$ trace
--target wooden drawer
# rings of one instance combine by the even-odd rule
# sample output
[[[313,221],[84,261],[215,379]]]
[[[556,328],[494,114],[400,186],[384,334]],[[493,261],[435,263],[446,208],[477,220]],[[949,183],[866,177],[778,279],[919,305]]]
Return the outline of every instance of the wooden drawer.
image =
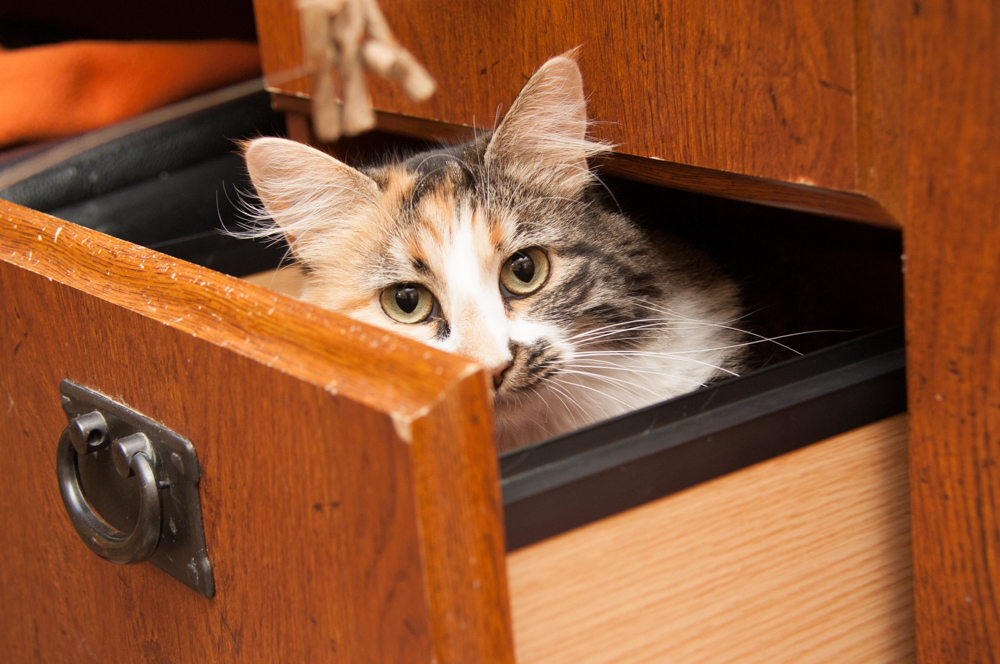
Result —
[[[881,641],[888,660],[908,650],[908,552],[903,419],[890,420],[677,493],[670,493],[821,438],[822,426],[803,436],[760,438],[761,412],[749,418],[759,429],[719,448],[720,429],[689,438],[689,450],[734,456],[720,463],[677,462],[651,439],[672,421],[669,409],[705,411],[705,393],[639,415],[503,457],[499,468],[492,447],[490,398],[485,376],[476,366],[225,275],[0,201],[0,288],[5,295],[0,332],[8,437],[5,450],[18,475],[0,489],[4,532],[35,532],[35,524],[47,524],[34,539],[11,539],[4,546],[4,647],[18,661],[48,661],[94,655],[101,661],[199,661],[208,650],[216,661],[511,661],[560,661],[565,652],[595,661],[702,653],[707,661],[754,636],[765,615],[736,602],[742,591],[781,616],[783,596],[815,583],[805,632],[793,621],[764,635],[760,653],[808,651],[853,654]],[[58,384],[64,378],[94,388],[157,420],[195,443],[203,468],[201,491],[207,544],[217,591],[212,599],[201,598],[151,565],[116,567],[88,553],[68,523],[53,480],[52,457],[65,418],[59,409]],[[632,469],[678,465],[681,480],[636,485],[624,459],[594,469],[592,476],[628,478],[633,490],[606,502],[597,495],[583,516],[543,506],[560,487],[513,495],[509,487],[547,481],[585,457],[561,452],[578,444],[592,457],[606,455],[618,436],[630,454],[641,447],[651,453],[630,459]],[[707,590],[691,607],[706,620],[696,633],[675,613],[692,586],[672,585],[679,577]],[[899,374],[890,405],[871,411],[864,422],[902,408]],[[757,396],[799,385],[765,376]],[[815,549],[819,553],[786,576],[784,563]],[[678,632],[634,633],[646,621],[662,623]],[[824,609],[815,594],[836,586],[839,599]],[[706,399],[721,406],[741,399],[722,390]],[[572,619],[574,607],[601,606],[588,618]],[[588,488],[577,475],[560,500]],[[635,600],[644,583],[634,570],[648,570],[650,593]],[[875,382],[902,369],[897,362],[875,372]],[[714,546],[723,548],[710,564],[694,565]],[[549,519],[524,519],[540,505]],[[826,552],[828,538],[850,544]],[[879,347],[864,357],[885,357],[888,347]],[[749,521],[768,536],[741,530]]]
[[[9,661],[64,661],[90,657],[103,661],[203,661],[209,651],[214,661],[504,661],[510,649],[501,511],[486,377],[475,365],[388,335],[253,285],[0,201],[0,270],[3,407],[4,449],[13,472],[0,490],[4,560],[0,573],[4,599],[0,643]],[[121,569],[87,552],[66,518],[54,479],[54,445],[66,423],[58,399],[58,385],[65,377],[115,398],[194,442],[203,470],[200,488],[208,550],[215,577],[216,595],[208,601],[148,564]]]
[[[6,457],[14,479],[0,485],[0,511],[4,538],[0,646],[11,661],[205,661],[391,661],[488,662],[519,661],[906,661],[913,654],[905,419],[900,415],[776,457],[825,436],[814,433],[769,449],[754,437],[741,456],[654,488],[641,483],[616,501],[592,502],[588,511],[531,511],[553,496],[572,501],[590,485],[568,482],[514,495],[527,467],[545,482],[583,458],[555,453],[569,439],[495,461],[487,378],[476,366],[225,275],[0,201],[0,373]],[[580,57],[602,137],[621,144],[607,171],[652,183],[893,226],[898,225],[897,140],[888,128],[898,81],[877,77],[875,63],[898,56],[879,8],[858,2],[846,13],[823,2],[780,4],[765,22],[760,11],[678,2],[668,8],[602,5],[596,18],[555,2],[513,14],[498,5],[461,7],[443,17],[418,3],[384,3],[398,35],[438,75],[442,90],[430,106],[416,108],[384,84],[373,90],[383,129],[421,137],[462,135],[472,118],[493,118],[497,100],[511,100],[527,75],[548,56],[584,42]],[[118,568],[89,554],[69,524],[57,495],[51,459],[64,422],[57,389],[62,378],[96,388],[193,440],[204,468],[201,490],[206,535],[217,591],[212,599],[201,598],[148,564]],[[266,71],[275,73],[300,63],[290,0],[256,2]],[[303,81],[276,89],[275,105],[294,114],[308,112]],[[603,478],[671,462],[652,454],[598,468]],[[474,11],[505,23],[485,36],[466,16]],[[718,432],[708,431],[689,448],[717,454]],[[560,28],[525,44],[522,36],[557,18]]]
[[[533,72],[550,57],[577,47],[596,136],[615,145],[617,155],[606,168],[631,177],[689,190],[807,210],[896,227],[901,217],[901,138],[897,129],[900,115],[902,43],[899,6],[882,2],[839,3],[823,0],[735,3],[726,0],[635,3],[618,0],[581,6],[569,0],[551,0],[514,7],[498,0],[452,2],[445,10],[431,0],[384,0],[381,5],[397,38],[435,75],[439,86],[433,98],[420,104],[410,102],[394,83],[372,79],[371,90],[381,129],[424,137],[447,138],[469,135],[474,127],[491,128]],[[295,0],[254,0],[264,70],[279,109],[308,114],[309,79],[278,82],[303,63]]]
[[[453,132],[457,125],[489,126],[498,102],[508,101],[534,68],[556,52],[583,45],[579,56],[602,134],[620,143],[611,170],[688,189],[906,228],[907,351],[910,398],[917,620],[921,658],[931,661],[993,661],[1000,648],[996,590],[1000,569],[988,552],[1000,548],[997,454],[1000,327],[996,293],[998,236],[996,182],[1000,174],[997,125],[998,99],[982,92],[997,89],[1000,52],[995,8],[984,3],[824,2],[733,3],[729,2],[605,3],[585,7],[558,1],[513,6],[498,2],[449,4],[446,10],[418,0],[382,2],[396,35],[443,83],[437,99],[417,108],[385,85],[373,90],[382,126],[423,136]],[[300,62],[290,0],[256,0],[265,71],[272,75]],[[308,112],[303,81],[276,89],[275,101],[289,111]]]

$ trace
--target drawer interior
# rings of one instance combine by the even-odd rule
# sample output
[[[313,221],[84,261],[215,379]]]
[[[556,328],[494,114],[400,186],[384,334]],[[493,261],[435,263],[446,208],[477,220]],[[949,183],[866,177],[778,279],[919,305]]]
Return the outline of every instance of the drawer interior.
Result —
[[[503,454],[500,459],[509,548],[517,548],[593,520],[905,410],[902,323],[901,237],[897,231],[607,177],[603,181],[619,206],[643,225],[675,235],[710,255],[743,289],[748,315],[740,323],[761,341],[755,345],[752,371],[677,398],[531,446]],[[263,93],[124,137],[91,150],[1,192],[0,197],[240,278],[276,268],[288,257],[285,245],[233,239],[219,230],[240,228],[240,200],[253,192],[234,140],[284,133],[283,116],[272,111]],[[420,149],[422,142],[376,133],[335,147],[340,158],[356,164],[371,160],[388,150]]]
[[[875,330],[896,326],[902,322],[901,236],[898,231],[607,177],[603,181],[617,205],[640,223],[675,236],[709,254],[741,286],[748,315],[739,323],[755,334],[781,342],[757,344],[753,365],[760,367],[833,345]],[[261,93],[132,134],[85,152],[5,190],[0,197],[79,224],[240,278],[279,267],[288,251],[282,244],[237,240],[219,231],[240,229],[242,200],[252,198],[253,191],[237,149],[237,140],[284,133],[284,116],[271,110],[266,93]],[[373,162],[391,150],[418,150],[430,144],[402,137],[378,134],[336,145],[338,156],[352,164]],[[0,161],[0,172],[19,163],[14,161]]]
[[[281,135],[284,131],[284,116],[271,110],[268,94],[261,92],[132,133],[86,151],[0,191],[1,198],[237,277],[278,265],[285,253],[284,248],[261,243],[240,242],[220,232],[223,228],[237,229],[240,223],[239,196],[253,190],[238,152],[238,141],[265,135]],[[35,156],[29,152],[20,158],[0,162],[0,173]]]

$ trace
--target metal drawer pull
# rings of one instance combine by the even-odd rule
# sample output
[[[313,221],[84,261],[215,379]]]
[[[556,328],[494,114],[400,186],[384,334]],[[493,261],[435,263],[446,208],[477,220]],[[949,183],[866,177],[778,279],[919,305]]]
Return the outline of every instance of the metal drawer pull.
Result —
[[[150,562],[206,597],[214,595],[214,583],[203,532],[198,486],[201,470],[193,444],[162,425],[94,391],[65,380],[60,385],[63,407],[69,422],[60,435],[57,450],[57,475],[61,496],[71,523],[88,548],[102,558],[121,565]]]
[[[155,457],[148,439],[143,433],[136,433],[112,442],[112,455],[116,469],[122,477],[138,475],[140,487],[140,504],[137,524],[131,533],[124,533],[112,527],[95,512],[83,494],[78,477],[77,456],[87,454],[108,444],[109,439],[106,421],[97,410],[74,419],[61,433],[57,454],[57,470],[61,495],[72,524],[86,545],[99,556],[117,564],[131,564],[145,561],[153,554],[159,541],[162,511],[159,494],[159,484],[153,471]]]

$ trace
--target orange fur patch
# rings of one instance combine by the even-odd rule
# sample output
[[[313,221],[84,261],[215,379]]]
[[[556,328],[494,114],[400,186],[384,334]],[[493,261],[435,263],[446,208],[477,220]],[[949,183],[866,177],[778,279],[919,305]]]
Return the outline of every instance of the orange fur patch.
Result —
[[[398,212],[401,206],[402,201],[406,199],[411,194],[414,184],[414,175],[403,168],[392,168],[385,171],[387,182],[383,195],[382,205],[389,214],[395,216]]]

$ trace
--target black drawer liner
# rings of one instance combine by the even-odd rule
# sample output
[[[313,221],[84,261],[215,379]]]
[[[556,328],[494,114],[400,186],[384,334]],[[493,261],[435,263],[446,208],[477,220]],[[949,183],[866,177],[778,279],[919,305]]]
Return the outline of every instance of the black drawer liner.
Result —
[[[770,336],[792,330],[819,330],[795,341],[805,355],[791,359],[784,344],[769,345],[758,358],[766,368],[547,441],[500,455],[500,469],[509,551],[854,428],[906,411],[903,337],[897,326],[902,319],[899,233],[758,206],[624,182],[608,182],[632,214],[709,252],[745,287],[747,303],[757,322],[754,332]],[[283,118],[270,109],[267,95],[259,94],[132,134],[84,153],[0,193],[1,197],[237,277],[278,266],[286,256],[287,245],[238,240],[219,231],[240,224],[239,197],[252,201],[252,189],[234,140],[283,133]],[[381,134],[360,149],[391,145],[397,139]]]
[[[284,117],[270,108],[269,94],[261,92],[130,134],[80,154],[0,192],[0,197],[77,224],[236,276],[276,267],[286,253],[286,246],[240,241],[220,232],[221,228],[237,229],[242,219],[239,198],[254,200],[253,189],[238,150],[238,141],[264,135],[284,134]]]

